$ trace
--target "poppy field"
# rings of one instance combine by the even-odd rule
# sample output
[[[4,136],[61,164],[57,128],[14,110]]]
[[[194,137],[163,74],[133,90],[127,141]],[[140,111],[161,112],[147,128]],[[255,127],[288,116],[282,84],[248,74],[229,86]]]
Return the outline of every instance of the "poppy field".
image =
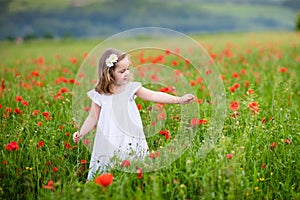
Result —
[[[261,33],[241,33],[206,35],[197,35],[191,36],[203,46],[218,68],[226,96],[226,115],[221,134],[211,151],[204,157],[199,157],[199,149],[203,142],[203,138],[211,122],[210,114],[213,104],[210,100],[209,92],[202,78],[194,74],[188,60],[181,60],[171,55],[170,51],[180,52],[180,42],[177,49],[161,51],[158,55],[149,53],[132,56],[133,64],[138,65],[146,60],[154,65],[161,63],[169,66],[187,79],[197,98],[195,104],[199,107],[201,115],[189,120],[190,129],[198,128],[191,143],[180,157],[167,167],[149,172],[143,171],[143,167],[134,165],[128,160],[120,161],[119,166],[112,168],[106,173],[97,175],[93,181],[86,181],[89,166],[90,152],[85,146],[89,141],[83,141],[76,144],[71,137],[78,127],[73,118],[72,107],[73,89],[80,84],[76,79],[85,74],[77,74],[81,64],[91,50],[101,41],[91,40],[26,41],[22,43],[0,42],[1,49],[0,60],[1,73],[0,100],[0,143],[1,147],[0,180],[0,199],[191,199],[300,199],[300,117],[300,34],[295,32]],[[151,107],[149,103],[136,98],[137,105],[145,126],[151,124],[149,110],[154,108],[158,110],[163,107],[166,112],[159,113],[156,123],[164,121],[163,128],[152,133],[152,137],[148,140],[150,150],[149,159],[156,160],[161,156],[158,150],[172,141],[179,126],[178,105],[157,105]],[[152,87],[163,92],[174,94],[174,89],[171,84],[169,87]],[[131,168],[135,169],[135,173],[128,173],[118,169]],[[81,112],[88,113],[90,107],[86,106]],[[86,98],[86,94],[82,94],[82,98]]]

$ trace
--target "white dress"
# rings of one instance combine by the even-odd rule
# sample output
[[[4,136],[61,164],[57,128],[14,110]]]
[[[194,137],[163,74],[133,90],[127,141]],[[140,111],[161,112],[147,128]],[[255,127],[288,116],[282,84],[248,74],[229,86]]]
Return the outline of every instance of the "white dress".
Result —
[[[90,99],[101,107],[100,115],[98,120],[96,133],[89,167],[88,180],[93,179],[96,172],[102,173],[106,171],[109,167],[120,163],[116,163],[110,159],[118,157],[120,161],[124,160],[141,159],[147,154],[148,148],[143,129],[141,118],[134,99],[136,91],[141,87],[141,83],[135,82],[130,82],[125,85],[124,89],[121,93],[109,95],[100,94],[93,89],[87,93]]]

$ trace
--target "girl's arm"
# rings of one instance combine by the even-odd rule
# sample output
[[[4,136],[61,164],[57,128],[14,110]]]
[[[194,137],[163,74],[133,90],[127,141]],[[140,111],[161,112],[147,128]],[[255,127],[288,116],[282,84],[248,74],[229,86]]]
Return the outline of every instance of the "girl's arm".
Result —
[[[93,101],[91,107],[89,114],[85,120],[79,132],[77,130],[73,135],[73,139],[75,143],[78,143],[79,138],[80,139],[92,129],[96,126],[98,121],[101,109],[101,107],[95,103]]]
[[[190,94],[187,94],[181,97],[171,95],[166,93],[155,91],[150,90],[143,87],[141,87],[136,93],[137,96],[145,100],[151,101],[159,103],[172,104],[187,104],[192,102],[196,99],[194,95]]]

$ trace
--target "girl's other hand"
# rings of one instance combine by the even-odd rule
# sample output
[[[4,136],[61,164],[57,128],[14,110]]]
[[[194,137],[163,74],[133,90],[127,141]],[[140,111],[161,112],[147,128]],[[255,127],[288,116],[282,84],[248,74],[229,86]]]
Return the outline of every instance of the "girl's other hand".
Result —
[[[77,144],[80,138],[79,136],[79,132],[77,130],[73,135],[73,141]]]
[[[179,103],[182,104],[188,104],[196,100],[196,97],[194,95],[190,94],[187,94],[179,98]]]

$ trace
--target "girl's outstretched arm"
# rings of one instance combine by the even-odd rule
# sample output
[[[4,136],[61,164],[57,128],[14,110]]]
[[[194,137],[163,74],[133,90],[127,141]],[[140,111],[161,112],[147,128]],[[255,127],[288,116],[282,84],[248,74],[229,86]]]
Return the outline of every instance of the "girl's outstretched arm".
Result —
[[[181,97],[171,95],[166,93],[150,90],[143,87],[141,87],[136,93],[137,96],[145,100],[151,101],[159,103],[172,104],[187,104],[192,102],[196,100],[195,96],[191,94],[187,94]]]
[[[81,128],[80,127],[80,131],[76,131],[73,135],[73,139],[75,143],[78,143],[79,138],[80,139],[92,129],[96,126],[98,121],[101,109],[101,107],[95,103],[93,101],[91,107],[89,114],[85,120]]]

